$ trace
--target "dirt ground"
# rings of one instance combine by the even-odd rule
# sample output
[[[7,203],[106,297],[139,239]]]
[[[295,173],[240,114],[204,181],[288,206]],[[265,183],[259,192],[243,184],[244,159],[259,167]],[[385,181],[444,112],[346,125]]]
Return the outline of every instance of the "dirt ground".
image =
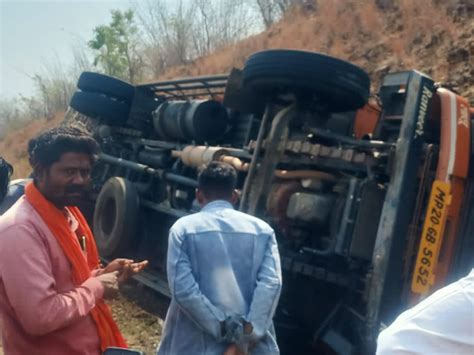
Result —
[[[130,283],[122,288],[122,295],[117,299],[109,303],[112,309],[113,314],[130,348],[142,351],[147,355],[156,354],[156,348],[159,343],[162,329],[166,313],[169,303],[168,299],[147,288],[140,284],[134,283]]]
[[[159,343],[164,320],[169,303],[168,299],[139,284],[132,282],[122,287],[122,293],[118,299],[109,302],[114,316],[130,348],[142,351],[146,355],[152,355],[156,354],[156,348]],[[0,341],[0,355],[4,355],[3,349]]]

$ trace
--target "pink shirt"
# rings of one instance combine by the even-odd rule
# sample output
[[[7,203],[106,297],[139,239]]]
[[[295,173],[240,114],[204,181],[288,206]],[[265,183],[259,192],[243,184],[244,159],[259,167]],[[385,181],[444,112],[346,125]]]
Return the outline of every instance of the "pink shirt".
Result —
[[[1,329],[5,355],[27,354],[70,355],[100,354],[100,345],[98,333],[94,322],[89,314],[97,301],[103,297],[103,286],[95,277],[91,277],[78,287],[73,286],[71,266],[55,238],[39,215],[24,196],[0,218],[0,303]]]

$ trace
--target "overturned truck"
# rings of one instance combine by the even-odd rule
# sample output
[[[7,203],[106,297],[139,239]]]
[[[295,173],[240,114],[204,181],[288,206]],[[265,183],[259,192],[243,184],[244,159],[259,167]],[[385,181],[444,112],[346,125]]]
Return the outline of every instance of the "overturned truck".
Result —
[[[82,74],[65,119],[65,124],[85,124],[100,143],[102,152],[93,173],[93,195],[84,209],[90,219],[101,255],[105,259],[121,256],[151,260],[151,267],[138,280],[167,295],[166,269],[167,231],[176,219],[200,209],[194,196],[198,167],[211,160],[225,161],[237,168],[240,199],[235,208],[266,219],[276,230],[284,276],[284,287],[275,320],[282,353],[310,353],[316,349],[327,353],[350,354],[374,352],[378,332],[400,312],[450,281],[465,274],[472,265],[474,242],[472,132],[473,111],[466,99],[438,85],[428,75],[415,71],[392,73],[384,77],[377,94],[370,96],[370,79],[363,70],[345,61],[315,53],[285,50],[272,50],[252,54],[242,69],[234,69],[230,74],[165,81],[135,86],[101,74],[86,72]]]

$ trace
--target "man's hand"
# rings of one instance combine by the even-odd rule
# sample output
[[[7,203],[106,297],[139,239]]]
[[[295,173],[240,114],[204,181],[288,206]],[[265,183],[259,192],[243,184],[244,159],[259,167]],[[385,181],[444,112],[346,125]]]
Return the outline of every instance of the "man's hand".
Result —
[[[113,271],[115,272],[106,273],[102,273],[96,277],[101,283],[104,288],[104,299],[109,299],[114,298],[118,295],[119,291],[118,279],[119,275],[119,271]]]
[[[232,344],[226,350],[223,355],[245,355],[247,354],[243,352],[236,346],[238,345]]]
[[[127,264],[123,267],[120,273],[118,280],[119,283],[122,283],[126,281],[132,276],[140,272],[148,265],[148,262],[149,261],[145,260],[140,262]]]
[[[125,267],[133,263],[133,259],[120,258],[116,258],[118,259],[115,259],[111,262],[104,268],[100,271],[100,274],[106,273],[110,273],[116,271],[122,272]]]

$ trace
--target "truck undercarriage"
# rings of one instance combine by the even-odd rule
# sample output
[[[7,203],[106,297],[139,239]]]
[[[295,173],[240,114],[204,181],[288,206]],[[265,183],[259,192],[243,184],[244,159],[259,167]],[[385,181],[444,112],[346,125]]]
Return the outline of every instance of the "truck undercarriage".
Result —
[[[177,218],[199,210],[194,194],[198,167],[212,160],[226,161],[238,170],[239,209],[267,220],[276,231],[284,274],[284,287],[275,320],[282,353],[322,352],[344,354],[373,353],[380,328],[389,323],[402,311],[446,283],[466,273],[472,265],[474,246],[472,167],[472,113],[467,100],[435,84],[431,78],[417,71],[386,74],[377,94],[369,97],[370,80],[362,70],[349,63],[315,53],[277,50],[261,52],[251,56],[242,70],[235,69],[228,75],[173,80],[135,86],[96,73],[83,73],[64,124],[85,124],[101,144],[102,152],[93,173],[93,192],[83,208],[92,224],[101,256],[106,259],[121,256],[151,260],[149,271],[138,277],[141,282],[164,294],[168,294],[166,275],[167,231]]]

